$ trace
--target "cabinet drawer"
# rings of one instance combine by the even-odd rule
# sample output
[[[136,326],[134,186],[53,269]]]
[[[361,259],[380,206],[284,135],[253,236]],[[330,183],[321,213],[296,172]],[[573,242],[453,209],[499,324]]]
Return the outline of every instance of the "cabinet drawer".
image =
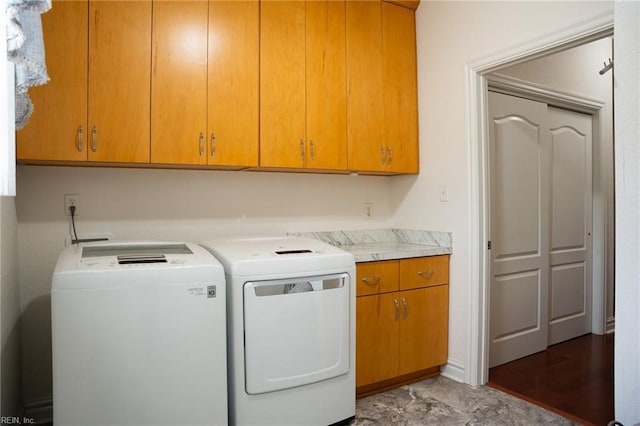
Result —
[[[445,284],[449,283],[449,268],[448,270],[449,258],[448,255],[435,256],[400,260],[400,269],[399,273],[400,279],[399,288],[403,290]]]
[[[399,261],[391,260],[393,261],[382,261],[358,263],[356,265],[357,296],[369,295],[373,294],[389,292],[398,290],[398,275]]]

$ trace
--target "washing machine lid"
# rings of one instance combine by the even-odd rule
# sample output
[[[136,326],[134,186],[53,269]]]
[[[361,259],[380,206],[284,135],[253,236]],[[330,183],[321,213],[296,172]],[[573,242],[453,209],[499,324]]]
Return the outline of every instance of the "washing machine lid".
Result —
[[[59,256],[53,276],[53,287],[59,289],[65,288],[74,289],[116,286],[125,281],[140,283],[159,283],[179,282],[184,280],[203,281],[203,278],[195,278],[205,274],[203,270],[207,270],[211,280],[224,282],[224,271],[222,265],[208,252],[198,245],[185,242],[145,241],[126,241],[120,242],[83,243],[67,247]]]
[[[353,268],[355,264],[353,255],[345,251],[318,240],[307,238],[289,236],[289,237],[243,238],[211,240],[206,241],[200,244],[213,253],[223,265],[227,274],[237,277],[251,277],[270,276],[286,274],[290,276],[297,274],[325,273],[325,271]]]

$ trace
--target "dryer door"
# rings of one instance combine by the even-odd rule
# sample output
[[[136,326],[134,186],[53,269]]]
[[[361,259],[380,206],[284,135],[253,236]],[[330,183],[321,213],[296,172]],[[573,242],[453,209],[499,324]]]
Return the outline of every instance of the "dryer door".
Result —
[[[245,385],[247,394],[258,394],[312,383],[345,374],[349,371],[350,325],[350,276],[345,274],[266,281],[248,282],[244,285],[245,365]]]

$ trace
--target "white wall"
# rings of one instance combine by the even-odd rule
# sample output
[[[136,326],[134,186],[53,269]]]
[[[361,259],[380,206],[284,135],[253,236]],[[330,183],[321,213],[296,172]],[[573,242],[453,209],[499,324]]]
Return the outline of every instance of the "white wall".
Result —
[[[20,309],[18,271],[18,226],[14,198],[10,197],[0,197],[0,323],[2,348],[0,360],[0,388],[1,398],[0,407],[2,416],[20,416],[22,403],[21,386],[20,327]]]
[[[626,425],[640,424],[640,363],[640,308],[640,239],[640,146],[640,78],[640,2],[616,2],[615,19],[615,95],[616,121],[615,125],[616,139],[615,155],[616,163],[616,333],[614,353],[615,368],[614,375],[615,413],[616,419]]]
[[[1,344],[0,365],[0,416],[21,416],[20,337],[20,316],[18,266],[18,240],[17,231],[18,227],[14,199],[9,197],[0,197],[0,340]],[[7,143],[12,144],[14,140],[14,125],[13,66],[6,61],[6,35],[3,21],[0,30],[0,87],[0,98],[5,104],[0,109],[0,143]]]
[[[358,229],[389,227],[391,218],[389,177],[185,170],[127,169],[18,166],[16,203],[19,221],[24,393],[27,410],[50,403],[51,383],[50,291],[51,277],[57,257],[70,233],[70,220],[64,213],[63,198],[65,193],[80,194],[80,203],[76,229],[81,236],[107,234],[113,239],[172,239],[198,242],[215,236],[236,235],[283,235],[291,231]],[[373,202],[374,218],[365,218],[364,202]]]
[[[498,71],[499,73],[571,94],[596,100],[604,103],[604,130],[605,140],[594,143],[594,180],[593,185],[594,221],[593,240],[595,244],[606,234],[606,244],[603,251],[596,245],[593,265],[595,275],[604,278],[606,309],[604,316],[607,323],[612,325],[614,316],[614,205],[613,148],[613,71],[603,75],[599,74],[604,62],[613,57],[613,37],[607,37],[590,43],[534,60],[515,65]],[[604,330],[604,324],[594,324],[594,328]],[[606,223],[605,229],[597,228],[600,221]]]
[[[420,176],[394,178],[391,183],[396,226],[436,229],[453,232],[453,255],[451,259],[449,365],[444,373],[461,381],[471,382],[468,349],[470,345],[469,317],[472,273],[471,219],[471,181],[469,107],[467,100],[467,81],[466,66],[477,60],[536,40],[598,16],[612,12],[613,2],[458,2],[422,1],[417,11],[418,80],[421,171]],[[447,185],[449,201],[442,203],[438,201],[440,185]]]

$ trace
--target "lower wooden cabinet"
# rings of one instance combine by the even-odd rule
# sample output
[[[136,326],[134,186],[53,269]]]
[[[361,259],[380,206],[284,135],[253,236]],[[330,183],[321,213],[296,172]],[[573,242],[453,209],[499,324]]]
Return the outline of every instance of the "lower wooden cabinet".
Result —
[[[447,362],[448,328],[448,271],[449,255],[420,258],[371,262],[357,264],[356,334],[356,384],[358,397],[428,376],[438,374],[440,366]]]

